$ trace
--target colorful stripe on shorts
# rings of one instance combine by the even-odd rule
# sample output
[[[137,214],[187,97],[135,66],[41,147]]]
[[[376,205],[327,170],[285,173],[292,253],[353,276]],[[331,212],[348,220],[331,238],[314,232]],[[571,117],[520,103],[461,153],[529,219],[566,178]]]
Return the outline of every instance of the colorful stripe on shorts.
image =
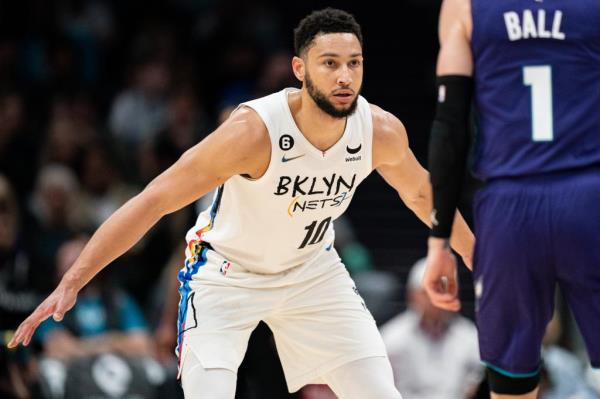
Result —
[[[210,213],[210,220],[208,225],[196,232],[198,239],[191,240],[188,244],[189,256],[185,261],[184,268],[178,272],[178,279],[180,283],[179,293],[180,297],[177,328],[177,345],[175,351],[181,366],[181,352],[184,336],[184,332],[196,326],[186,326],[186,321],[188,309],[188,305],[191,301],[193,308],[193,293],[189,283],[200,268],[206,264],[207,258],[207,251],[211,248],[209,244],[202,241],[202,234],[212,229],[218,211],[222,196],[224,186],[220,185],[212,205]]]

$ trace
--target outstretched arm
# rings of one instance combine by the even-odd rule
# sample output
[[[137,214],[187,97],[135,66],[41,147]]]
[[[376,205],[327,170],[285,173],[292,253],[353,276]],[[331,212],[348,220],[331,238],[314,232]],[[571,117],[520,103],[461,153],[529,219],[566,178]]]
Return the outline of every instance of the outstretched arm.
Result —
[[[223,125],[201,142],[183,154],[179,160],[154,180],[139,194],[126,203],[105,221],[94,234],[74,264],[64,276],[56,289],[18,328],[8,346],[12,348],[21,343],[27,345],[39,324],[50,316],[59,321],[75,303],[77,293],[103,268],[134,245],[162,216],[180,209],[226,181],[230,177],[237,174],[245,174],[255,177],[261,176],[268,166],[270,155],[270,144],[266,128],[259,116],[252,110],[241,107]]]
[[[373,166],[381,175],[399,194],[404,203],[426,224],[431,227],[430,217],[432,209],[432,193],[429,178],[429,173],[421,166],[408,146],[408,139],[404,126],[395,116],[372,105],[374,126],[373,151]],[[473,235],[461,215],[457,213],[455,217],[451,241],[451,245],[463,258],[466,264],[470,266],[474,240]]]
[[[468,149],[467,124],[471,104],[473,63],[470,47],[471,21],[469,0],[445,0],[442,6],[439,23],[440,49],[437,68],[438,100],[436,115],[432,128],[429,151],[429,166],[433,191],[433,212],[432,216],[433,228],[428,244],[428,252],[427,269],[424,280],[424,286],[432,301],[436,306],[450,310],[457,310],[460,306],[456,291],[447,283],[453,280],[456,273],[456,264],[448,248],[448,238],[452,229],[451,225],[460,196],[465,172]]]

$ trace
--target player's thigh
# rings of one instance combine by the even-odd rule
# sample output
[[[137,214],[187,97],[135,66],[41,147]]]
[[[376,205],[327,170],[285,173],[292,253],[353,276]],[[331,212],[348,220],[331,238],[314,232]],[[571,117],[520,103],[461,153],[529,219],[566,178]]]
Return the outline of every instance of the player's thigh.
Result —
[[[496,182],[479,192],[475,204],[476,246],[474,264],[474,278],[479,339],[482,360],[501,371],[515,375],[527,375],[538,370],[540,363],[540,345],[547,325],[553,314],[555,284],[556,280],[551,251],[551,227],[549,210],[545,201],[543,188],[527,186],[512,182]]]
[[[366,307],[347,271],[340,265],[332,268],[331,272],[320,277],[289,289],[286,298],[279,311],[265,320],[273,331],[278,351],[290,389],[310,383],[321,374],[348,362],[366,357],[379,356],[386,356],[386,351],[374,319]]]
[[[224,368],[236,372],[245,354],[250,334],[272,306],[275,297],[259,290],[226,286],[213,285],[206,283],[193,281],[191,293],[185,304],[185,312],[180,311],[179,332],[180,359],[187,349],[193,351],[205,368]]]
[[[340,399],[397,399],[402,397],[394,385],[392,369],[387,357],[370,357],[353,361],[345,364],[323,375],[322,378]]]

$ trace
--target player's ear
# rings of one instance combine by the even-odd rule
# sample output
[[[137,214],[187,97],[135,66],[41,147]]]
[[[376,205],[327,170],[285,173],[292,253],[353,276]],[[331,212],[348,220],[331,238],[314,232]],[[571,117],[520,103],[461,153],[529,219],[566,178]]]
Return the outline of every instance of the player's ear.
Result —
[[[299,57],[295,56],[294,56],[292,60],[292,69],[294,74],[299,81],[304,82],[305,72],[305,64],[303,59]]]

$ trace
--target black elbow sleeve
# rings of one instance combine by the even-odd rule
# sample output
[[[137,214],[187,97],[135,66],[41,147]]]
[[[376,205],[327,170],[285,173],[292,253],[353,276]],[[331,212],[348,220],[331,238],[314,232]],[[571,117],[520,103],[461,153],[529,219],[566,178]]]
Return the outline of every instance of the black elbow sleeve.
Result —
[[[428,156],[430,177],[433,191],[432,236],[446,238],[450,236],[456,207],[459,201],[464,177],[468,150],[468,120],[470,111],[473,86],[471,77],[450,75],[438,77],[437,83],[438,89],[438,100],[436,114],[431,131]]]

